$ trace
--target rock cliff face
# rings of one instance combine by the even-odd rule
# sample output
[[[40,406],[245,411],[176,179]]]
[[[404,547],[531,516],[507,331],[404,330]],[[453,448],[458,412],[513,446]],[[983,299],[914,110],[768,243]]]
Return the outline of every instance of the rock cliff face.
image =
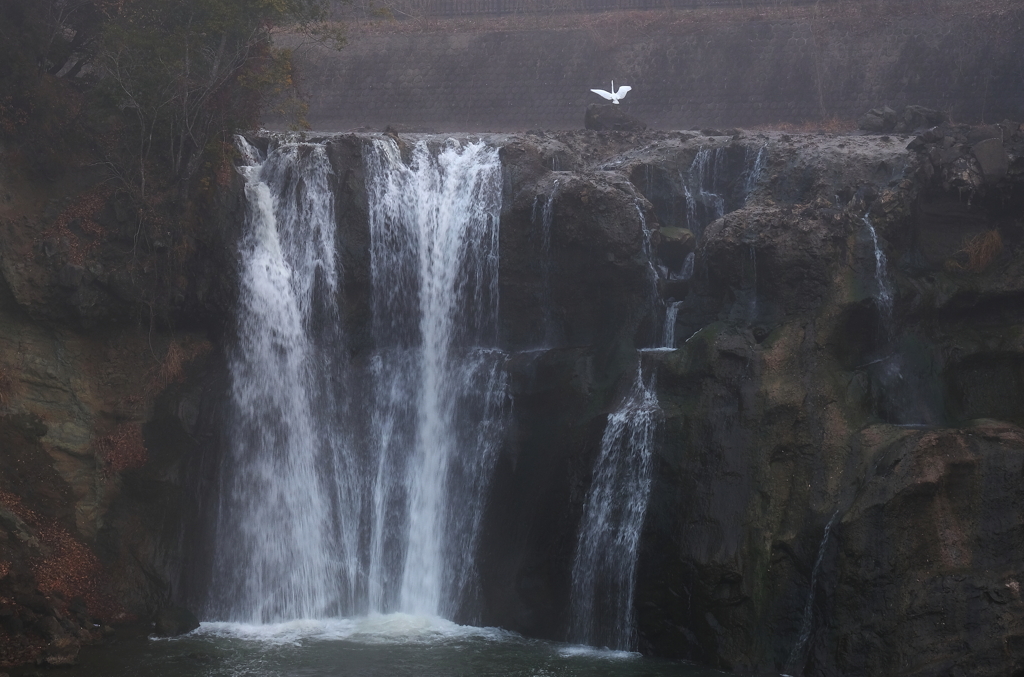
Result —
[[[4,175],[0,197],[0,520],[0,665],[35,659],[53,666],[73,662],[80,643],[98,639],[100,626],[131,621],[148,622],[173,608],[171,584],[177,569],[186,461],[207,446],[205,422],[214,405],[205,398],[220,371],[219,342],[232,293],[232,204],[210,202],[206,216],[190,228],[143,229],[123,208],[119,195],[88,174],[42,187],[11,174]]]
[[[654,374],[664,419],[656,441],[654,483],[641,542],[636,598],[640,649],[744,672],[781,670],[791,674],[1004,674],[1024,667],[1024,610],[1020,596],[1024,397],[1024,137],[1009,123],[985,128],[938,127],[914,136],[573,132],[490,137],[501,149],[505,181],[501,229],[500,318],[514,398],[514,423],[491,484],[478,562],[483,597],[465,618],[538,636],[564,639],[575,540],[605,421],[628,388],[638,359]],[[116,195],[104,197],[84,216],[23,186],[5,185],[0,294],[0,631],[16,645],[0,661],[22,659],[47,641],[53,661],[94,620],[174,618],[173,605],[203,598],[207,487],[216,484],[219,404],[226,392],[223,350],[230,340],[239,185],[226,186],[198,231],[169,230],[164,241],[136,250],[131,224],[118,215]],[[361,136],[329,137],[335,177],[344,320],[354,360],[369,347],[369,256]],[[668,351],[637,353],[674,335]]]
[[[1020,567],[1011,563],[1018,548],[1021,492],[1014,486],[1020,455],[1020,316],[1022,211],[1020,133],[1015,124],[986,130],[936,129],[911,142],[895,138],[773,139],[763,181],[745,207],[711,223],[698,240],[697,273],[678,313],[679,349],[656,356],[665,421],[657,477],[644,538],[638,598],[641,632],[651,651],[695,658],[742,671],[781,670],[791,674],[1004,674],[1018,665]],[[986,175],[979,158],[980,136],[990,137],[1014,170]]]

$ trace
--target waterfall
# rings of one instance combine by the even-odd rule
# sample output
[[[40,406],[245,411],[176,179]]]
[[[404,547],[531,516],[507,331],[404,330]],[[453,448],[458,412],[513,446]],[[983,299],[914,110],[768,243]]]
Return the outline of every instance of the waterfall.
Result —
[[[721,190],[719,177],[721,165],[725,157],[725,148],[700,148],[696,154],[684,182],[684,189],[687,201],[687,226],[698,237],[706,225],[723,216],[726,209],[725,198],[716,191]],[[698,204],[702,209],[698,213]]]
[[[639,199],[635,199],[634,206],[637,212],[643,240],[642,249],[648,265],[648,281],[649,285],[648,296],[648,306],[655,314],[659,313],[660,308],[664,307],[664,303],[660,297],[658,285],[659,275],[655,263],[650,231],[647,226],[647,222]]]
[[[891,333],[893,317],[893,292],[888,278],[886,257],[879,244],[877,233],[867,213],[861,218],[869,230],[873,245],[875,261],[876,300],[888,333]]]
[[[662,340],[662,345],[664,348],[675,349],[675,327],[679,309],[682,305],[682,301],[676,301],[667,305],[665,323]]]
[[[531,218],[533,224],[540,229],[541,302],[543,327],[544,334],[543,347],[553,347],[559,343],[559,333],[554,318],[553,301],[551,293],[551,231],[554,214],[554,208],[558,193],[559,182],[556,178],[552,184],[550,191],[547,195],[539,195],[535,198]]]
[[[239,169],[245,178],[246,223],[240,246],[241,261],[237,344],[230,355],[232,414],[228,449],[216,525],[217,550],[211,588],[215,593],[207,612],[216,617],[255,622],[327,615],[338,612],[344,591],[338,583],[354,565],[335,530],[333,478],[329,475],[335,450],[325,425],[335,418],[333,398],[324,396],[330,377],[323,349],[339,330],[336,313],[331,304],[338,282],[334,251],[334,201],[330,187],[331,169],[324,147],[310,144],[286,144],[272,151],[266,159],[243,139],[238,141],[247,164]]]
[[[797,641],[786,662],[783,673],[790,676],[796,668],[802,674],[806,658],[806,651],[813,628],[814,614],[814,606],[819,575],[822,567],[830,535],[840,513],[838,508],[833,514],[825,527],[823,535],[812,570],[810,581],[810,587],[802,616],[800,632]]]
[[[924,395],[937,392],[926,369],[909,359],[904,336],[897,335],[894,307],[895,294],[893,284],[888,274],[886,257],[880,245],[877,233],[867,213],[861,218],[870,234],[873,247],[875,263],[875,300],[880,316],[882,333],[880,351],[884,351],[884,355],[867,364],[877,381],[876,395],[877,413],[886,421],[897,424],[927,425],[938,421],[941,404],[936,400],[930,400]]]
[[[633,600],[637,549],[648,501],[652,476],[651,459],[654,436],[660,413],[652,378],[645,381],[641,366],[638,362],[636,375],[630,391],[618,409],[608,417],[582,519],[572,570],[570,640],[582,643],[619,649],[632,649],[635,645]]]
[[[230,448],[222,467],[207,618],[257,623],[380,612],[402,612],[451,618],[465,612],[476,595],[475,553],[485,492],[504,432],[508,398],[503,354],[496,349],[498,294],[498,227],[501,204],[501,169],[496,150],[481,144],[417,145],[407,167],[391,140],[368,142],[364,154],[369,217],[373,349],[367,359],[349,361],[340,319],[332,170],[324,143],[272,143],[267,157],[240,138],[247,213],[239,254],[241,268],[236,344],[230,354],[231,396]]]
[[[744,202],[755,189],[767,160],[767,142],[760,147],[746,175],[744,186]],[[748,147],[747,156],[748,161],[749,157],[750,148]]]
[[[500,210],[501,171],[497,151],[480,142],[462,147],[451,141],[434,155],[424,142],[415,147],[410,167],[403,163],[396,145],[388,139],[368,143],[365,154],[370,226],[375,386],[370,435],[378,463],[371,492],[373,509],[369,577],[369,610],[396,611],[452,617],[471,593],[475,580],[473,559],[484,495],[501,437],[506,392],[503,354],[496,350],[498,291],[498,227]]]
[[[686,225],[698,237],[707,225],[725,215],[728,209],[743,205],[756,187],[768,159],[768,146],[766,142],[754,154],[751,146],[745,152],[743,173],[731,183],[728,174],[728,149],[724,147],[699,148],[686,173],[680,172],[680,182],[687,204]]]

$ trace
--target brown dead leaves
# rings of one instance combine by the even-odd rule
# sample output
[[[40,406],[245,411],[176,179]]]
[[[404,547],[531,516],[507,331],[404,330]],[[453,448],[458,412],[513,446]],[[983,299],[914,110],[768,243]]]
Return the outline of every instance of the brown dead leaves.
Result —
[[[107,477],[125,470],[134,469],[144,466],[149,457],[142,434],[142,424],[136,422],[120,423],[111,433],[97,439],[94,443],[95,450],[104,467],[104,473]]]

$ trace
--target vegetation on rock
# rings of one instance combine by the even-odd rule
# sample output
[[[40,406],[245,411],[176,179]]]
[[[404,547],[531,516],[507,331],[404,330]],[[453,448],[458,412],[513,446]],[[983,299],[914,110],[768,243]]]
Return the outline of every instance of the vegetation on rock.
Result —
[[[156,209],[185,205],[190,187],[205,186],[231,156],[230,136],[237,130],[257,126],[262,112],[272,107],[290,115],[296,125],[304,124],[289,50],[275,48],[270,38],[277,27],[288,26],[338,46],[341,35],[326,22],[329,3],[317,0],[1,0],[0,11],[0,144],[24,167],[49,179],[86,161],[107,168],[118,190],[129,193],[141,218]]]

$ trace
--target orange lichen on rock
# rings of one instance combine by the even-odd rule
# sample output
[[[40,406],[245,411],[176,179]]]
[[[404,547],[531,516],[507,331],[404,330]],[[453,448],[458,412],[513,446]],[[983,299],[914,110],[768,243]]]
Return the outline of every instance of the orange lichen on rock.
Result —
[[[113,432],[96,440],[95,445],[98,457],[102,460],[105,472],[108,476],[125,470],[142,467],[146,463],[148,456],[144,442],[140,423],[122,423],[115,428]]]

